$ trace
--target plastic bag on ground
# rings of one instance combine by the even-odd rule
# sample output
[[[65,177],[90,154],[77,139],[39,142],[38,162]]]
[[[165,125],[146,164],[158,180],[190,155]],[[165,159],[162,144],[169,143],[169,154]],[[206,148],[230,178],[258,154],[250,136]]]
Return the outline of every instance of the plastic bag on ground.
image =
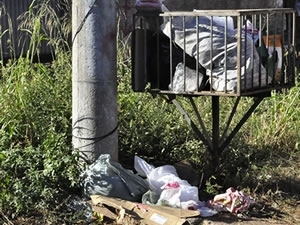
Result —
[[[137,173],[138,174],[143,177],[147,177],[148,174],[150,174],[151,170],[155,168],[155,167],[149,164],[144,160],[137,156],[135,156],[134,159],[134,167]]]
[[[110,161],[110,154],[103,154],[92,164],[88,167],[86,171],[82,174],[84,194],[88,196],[98,194],[111,197],[115,197],[131,201],[140,201],[144,193],[148,191],[149,188],[147,182],[142,178],[128,170],[124,169],[119,163]]]
[[[198,192],[198,188],[190,185],[187,181],[179,178],[177,173],[175,167],[171,165],[166,165],[155,168],[142,159],[136,156],[135,159],[135,165],[138,165],[135,168],[139,174],[143,174],[146,175],[149,187],[151,192],[147,192],[145,197],[143,197],[144,200],[151,201],[151,199],[155,200],[158,198],[153,198],[150,196],[161,196],[163,191],[167,184],[171,184],[172,183],[177,182],[180,188],[180,192],[179,199],[181,204],[188,201],[192,201],[197,202],[199,201]],[[158,202],[149,202],[155,204]],[[147,203],[146,201],[142,203]]]

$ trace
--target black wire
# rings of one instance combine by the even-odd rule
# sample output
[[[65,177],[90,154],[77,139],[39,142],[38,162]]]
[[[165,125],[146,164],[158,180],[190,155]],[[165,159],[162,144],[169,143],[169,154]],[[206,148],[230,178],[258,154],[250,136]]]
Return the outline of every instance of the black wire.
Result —
[[[95,141],[93,142],[83,146],[77,147],[75,148],[79,148],[77,149],[82,148],[88,146],[101,141],[111,135],[115,132],[116,132],[118,128],[118,124],[117,124],[114,129],[113,129],[109,132],[106,134],[102,136],[90,138],[88,137],[81,137],[73,135],[72,136],[78,139],[82,140]],[[74,127],[73,131],[75,129]]]

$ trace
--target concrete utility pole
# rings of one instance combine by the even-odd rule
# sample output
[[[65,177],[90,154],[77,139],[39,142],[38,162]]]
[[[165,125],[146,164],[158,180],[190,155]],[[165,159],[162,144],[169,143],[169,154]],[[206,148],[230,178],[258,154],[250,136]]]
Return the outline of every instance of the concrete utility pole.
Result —
[[[72,0],[72,32],[73,34],[72,59],[72,126],[73,144],[74,148],[79,150],[81,156],[90,163],[94,162],[98,158],[100,154],[110,154],[112,160],[118,161],[118,141],[117,126],[118,122],[117,115],[117,87],[116,64],[116,1],[110,0]]]

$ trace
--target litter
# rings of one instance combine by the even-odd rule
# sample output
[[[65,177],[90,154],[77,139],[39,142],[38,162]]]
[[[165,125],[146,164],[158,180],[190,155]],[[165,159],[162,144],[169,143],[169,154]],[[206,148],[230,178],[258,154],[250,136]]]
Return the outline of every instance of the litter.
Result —
[[[149,189],[147,184],[145,180],[139,176],[130,171],[123,168],[119,163],[111,161],[109,154],[102,154],[94,163],[90,165],[87,169],[81,176],[83,179],[83,183],[84,195],[89,196],[95,194],[100,194],[106,196],[114,197],[118,197],[124,199],[134,201],[140,201],[144,193]]]
[[[280,9],[214,10],[195,10],[191,12],[173,11],[164,8],[160,12],[154,11],[138,10],[134,17],[133,50],[132,58],[134,66],[132,72],[133,88],[134,92],[150,91],[163,94],[168,93],[194,95],[209,95],[213,93],[219,95],[237,96],[265,92],[275,89],[280,89],[294,85],[294,67],[293,58],[295,53],[293,37],[294,33],[293,16],[294,12],[290,9]],[[273,46],[263,37],[272,38],[278,35],[279,41]]]
[[[205,84],[201,81],[203,81],[204,76],[200,71],[197,76],[196,71],[186,66],[181,62],[176,66],[176,68],[173,79],[173,83],[169,85],[169,89],[173,90],[175,93],[186,92],[190,92],[197,91],[198,88],[202,89],[201,84]],[[197,81],[198,78],[198,83]]]
[[[209,206],[219,212],[226,211],[228,211],[232,213],[242,213],[250,207],[255,202],[253,198],[244,194],[243,192],[235,190],[232,186],[226,190],[226,193],[222,194],[216,195],[212,201],[211,199],[208,203]]]
[[[157,205],[162,205],[174,207],[179,208],[181,208],[180,197],[181,193],[181,189],[179,183],[175,181],[175,182],[168,183],[162,187],[163,191],[161,193],[160,197],[157,202]]]
[[[198,188],[189,184],[186,180],[182,180],[178,175],[174,166],[170,165],[164,165],[156,168],[151,166],[144,160],[137,156],[133,159],[135,160],[135,170],[140,174],[146,175],[150,191],[146,193],[146,197],[142,198],[148,201],[142,203],[159,204],[165,204],[178,207],[182,207],[187,202],[191,203],[192,202],[195,206],[199,201],[198,192]],[[173,193],[172,197],[170,194]],[[172,199],[172,201],[168,200]]]
[[[123,213],[129,217],[136,220],[143,221],[143,224],[154,225],[180,225],[185,224],[186,218],[199,216],[202,213],[198,210],[187,210],[178,208],[174,208],[163,206],[158,206],[148,205],[127,201],[122,199],[107,197],[99,195],[91,195],[91,203],[93,210],[101,214],[108,215],[110,219],[118,220],[116,219],[121,217],[111,211],[107,212],[109,207],[115,208],[115,211],[119,211],[123,210]],[[126,218],[126,216],[120,219],[120,224],[125,224],[121,220]]]
[[[237,191],[233,188],[227,189],[226,193],[217,195],[213,199],[207,202],[199,201],[198,188],[189,184],[186,180],[182,180],[178,175],[174,166],[170,165],[166,165],[155,167],[149,164],[144,160],[137,156],[134,159],[134,164],[137,174],[125,169],[118,163],[110,161],[110,154],[104,154],[99,157],[94,164],[90,165],[82,175],[83,181],[84,194],[92,198],[93,206],[93,210],[103,214],[112,219],[118,220],[121,223],[128,211],[133,212],[152,224],[181,224],[185,223],[184,217],[191,217],[195,216],[208,217],[215,215],[222,211],[228,211],[232,213],[241,213],[248,209],[254,201],[251,197],[244,194],[243,192]],[[105,205],[118,209],[120,213],[117,215],[113,213],[106,208],[98,205],[100,202]]]

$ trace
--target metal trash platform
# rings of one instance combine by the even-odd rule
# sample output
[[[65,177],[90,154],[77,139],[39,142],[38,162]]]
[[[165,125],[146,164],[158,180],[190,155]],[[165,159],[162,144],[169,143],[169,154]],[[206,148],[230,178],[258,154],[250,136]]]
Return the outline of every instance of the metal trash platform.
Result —
[[[295,14],[293,9],[278,8],[274,9],[209,10],[195,10],[191,12],[160,12],[138,11],[134,16],[132,47],[132,87],[135,92],[149,92],[163,97],[174,104],[213,154],[222,152],[229,144],[232,139],[263,99],[269,96],[272,91],[280,91],[295,86]],[[212,97],[212,134],[210,138],[202,120],[200,112],[193,99],[200,96]],[[219,127],[220,97],[235,97],[236,101],[230,115],[222,135]],[[230,126],[242,96],[253,97],[253,103],[240,121],[229,131]],[[179,95],[189,99],[198,121],[194,122],[177,100]]]

